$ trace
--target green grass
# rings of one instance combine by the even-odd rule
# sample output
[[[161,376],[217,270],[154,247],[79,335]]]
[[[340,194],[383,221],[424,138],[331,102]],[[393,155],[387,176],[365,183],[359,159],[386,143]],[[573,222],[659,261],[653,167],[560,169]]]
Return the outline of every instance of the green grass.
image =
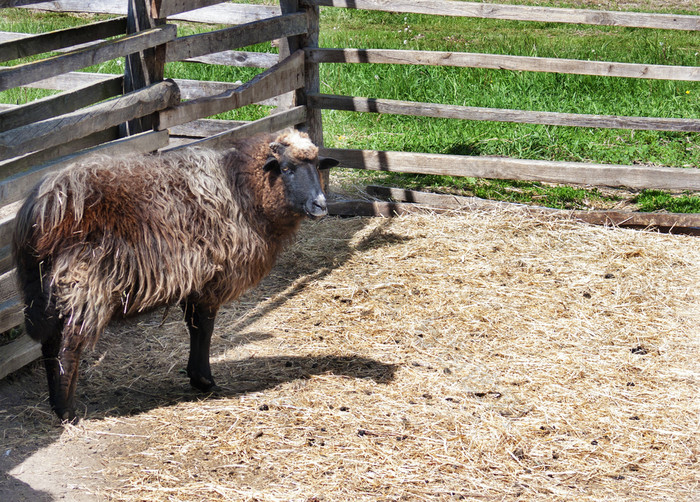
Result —
[[[336,94],[484,107],[576,113],[663,117],[700,118],[700,83],[662,81],[461,68],[424,67],[404,65],[325,64],[321,66],[321,92]],[[700,40],[696,33],[672,31],[440,17],[324,8],[322,12],[320,46],[328,47],[382,48],[456,51],[655,64],[700,66]],[[325,110],[323,114],[325,144],[332,147],[428,152],[467,155],[492,155],[531,159],[624,164],[646,164],[692,168],[700,167],[700,133],[687,133],[578,128],[440,119]],[[354,179],[368,183],[379,182],[412,188],[447,191],[517,202],[530,202],[557,207],[585,207],[614,204],[618,197],[595,190],[496,180],[355,172]],[[29,15],[26,10],[5,9],[0,17],[0,29],[30,32],[46,31],[88,22],[85,18],[63,14]],[[187,63],[171,63],[166,66],[166,76],[196,80],[247,81],[262,70]],[[656,191],[637,194],[634,201],[641,210],[678,210],[700,212],[696,194],[667,195]],[[216,116],[225,119],[252,120],[267,116],[270,107],[251,106]],[[44,90],[15,90],[0,94],[1,102],[21,103],[47,94]],[[85,70],[121,74],[124,61],[117,60]],[[180,35],[217,28],[181,23],[179,29]],[[247,49],[268,52],[277,52],[268,42]]]

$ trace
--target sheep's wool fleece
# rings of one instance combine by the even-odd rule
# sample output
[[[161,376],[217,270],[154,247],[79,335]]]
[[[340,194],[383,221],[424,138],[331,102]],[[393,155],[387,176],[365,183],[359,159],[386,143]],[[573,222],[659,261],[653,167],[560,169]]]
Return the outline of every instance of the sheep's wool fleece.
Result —
[[[181,302],[198,293],[197,301],[217,307],[236,298],[268,273],[276,257],[278,243],[268,241],[250,216],[255,206],[250,185],[256,175],[226,172],[224,155],[209,151],[188,149],[178,153],[117,158],[95,157],[47,177],[39,187],[30,218],[36,222],[33,245],[39,260],[47,260],[58,313],[89,342],[94,342],[114,314],[131,315],[160,305]],[[315,148],[310,141],[303,149]]]

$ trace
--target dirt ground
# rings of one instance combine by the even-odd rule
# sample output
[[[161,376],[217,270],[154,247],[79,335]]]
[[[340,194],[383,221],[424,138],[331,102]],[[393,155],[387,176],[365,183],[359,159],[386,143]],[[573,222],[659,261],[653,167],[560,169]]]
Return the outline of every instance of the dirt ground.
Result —
[[[698,494],[698,339],[700,256],[697,238],[595,227],[557,219],[536,220],[515,211],[409,216],[393,219],[328,219],[304,225],[300,236],[262,285],[220,313],[213,343],[212,369],[222,390],[206,397],[190,389],[183,371],[188,351],[185,328],[176,309],[113,325],[82,363],[77,399],[81,423],[62,427],[49,411],[42,368],[36,363],[0,382],[0,500],[26,501],[77,500],[511,500],[694,500]]]

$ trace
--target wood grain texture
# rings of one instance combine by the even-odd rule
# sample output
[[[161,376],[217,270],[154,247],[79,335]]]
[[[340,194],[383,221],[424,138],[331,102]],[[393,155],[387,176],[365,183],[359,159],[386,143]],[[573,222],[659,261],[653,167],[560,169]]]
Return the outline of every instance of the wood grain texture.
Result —
[[[0,134],[0,158],[5,159],[14,157],[37,150],[51,147],[86,136],[94,132],[110,128],[126,121],[162,110],[179,102],[179,90],[173,81],[164,81],[144,89],[83,109],[39,122],[26,125]]]
[[[294,13],[223,29],[178,38],[168,43],[166,57],[167,62],[178,61],[264,42],[283,37],[295,35],[306,32],[307,28],[306,18],[303,13]]]
[[[226,0],[152,0],[152,14],[154,18],[161,19],[185,12],[194,10],[224,2]]]
[[[200,119],[181,125],[171,127],[169,130],[171,136],[180,136],[196,138],[204,138],[225,132],[248,123],[247,121],[222,120],[214,119]]]
[[[278,55],[271,53],[264,53],[229,50],[182,60],[186,62],[196,62],[208,64],[222,65],[238,67],[270,68],[279,61]]]
[[[405,50],[383,49],[311,49],[307,51],[310,61],[320,63],[374,63],[464,67],[518,71],[524,71],[634,78],[687,81],[700,81],[700,67],[640,64],[536,57],[490,54],[455,52]]]
[[[212,96],[188,101],[160,113],[160,128],[164,129],[200,118],[204,118],[264,100],[298,88],[304,85],[304,51],[298,51],[286,59],[237,88]]]
[[[700,169],[689,168],[685,169],[644,166],[630,166],[534,160],[493,157],[463,156],[439,154],[338,149],[322,149],[322,154],[338,159],[344,167],[382,171],[474,177],[481,178],[523,180],[584,185],[623,187],[638,189],[652,188],[671,190],[700,190]]]
[[[83,107],[118,95],[122,93],[123,77],[115,77],[108,80],[89,85],[79,89],[40,99],[31,102],[8,110],[0,111],[0,132],[2,132],[31,123],[36,122],[55,116],[71,112]]]
[[[241,24],[275,16],[280,14],[279,7],[273,6],[223,3],[206,7],[169,16],[169,19],[214,24]],[[78,12],[127,15],[127,4],[125,0],[59,0],[52,2],[42,2],[28,7],[34,9],[55,12]]]
[[[174,39],[176,35],[176,27],[172,25],[166,25],[162,27],[133,34],[114,40],[40,60],[0,70],[0,90],[17,87],[110,60],[162,44]]]
[[[7,61],[52,51],[109,37],[126,34],[126,18],[115,19],[93,23],[86,25],[39,34],[4,42],[0,46],[0,61]]]
[[[301,0],[304,4],[313,5],[407,13],[499,19],[507,20],[549,22],[628,27],[669,29],[696,31],[700,30],[700,16],[610,11],[583,9],[557,8],[522,5],[509,5],[488,3],[439,0]]]
[[[26,87],[69,91],[67,90],[75,90],[96,83],[103,82],[112,78],[119,78],[122,76],[115,74],[107,74],[83,72],[71,72],[30,84]],[[206,81],[183,79],[172,79],[179,87],[181,94],[181,99],[186,100],[190,100],[230,91],[238,88],[242,84],[231,82]],[[276,106],[278,101],[277,95],[256,103],[269,106]],[[0,105],[1,109],[5,105]],[[8,107],[4,109],[9,109],[12,107]]]
[[[260,133],[270,133],[305,122],[306,116],[306,107],[300,106],[234,127],[221,133],[171,149],[177,149],[186,146],[195,146],[216,149],[223,149],[229,147],[233,141]]]
[[[637,212],[614,210],[566,210],[484,199],[476,197],[468,197],[433,193],[371,185],[366,188],[368,195],[385,198],[390,198],[395,201],[415,203],[432,207],[452,210],[457,209],[506,209],[518,208],[534,214],[561,214],[587,223],[620,226],[671,228],[685,232],[700,232],[700,214],[672,213],[659,213]]]
[[[129,93],[149,86],[163,80],[164,76],[166,45],[162,44],[157,46],[147,48],[127,55],[125,59],[124,78],[124,93]],[[150,11],[151,5],[150,0],[128,0],[127,34],[136,34],[146,30],[160,28],[165,25],[165,21],[153,18]],[[122,136],[137,134],[149,130],[153,130],[157,124],[158,114],[151,114],[130,120],[120,125]]]
[[[53,160],[64,155],[68,155],[87,148],[103,143],[115,140],[120,137],[118,128],[117,126],[91,134],[82,138],[64,143],[5,161],[0,163],[0,178],[4,178],[18,174],[33,167]]]
[[[321,94],[309,95],[309,105],[313,108],[363,112],[461,119],[465,120],[492,121],[583,127],[694,132],[700,132],[700,119],[685,119],[578,114],[475,107],[368,98]]]
[[[629,228],[656,230],[675,234],[700,235],[700,215],[694,214],[625,212],[621,211],[598,211],[564,210],[480,199],[475,197],[462,197],[379,187],[368,187],[369,193],[382,197],[392,197],[394,201],[345,200],[332,202],[328,205],[329,214],[337,216],[373,216],[390,217],[421,212],[442,213],[469,210],[517,209],[531,215],[556,215],[589,224]]]
[[[0,379],[13,372],[18,370],[37,359],[41,357],[41,345],[25,334],[20,336],[18,339],[3,347],[0,356]],[[0,305],[0,329],[6,330],[23,323],[22,305],[18,302],[15,303],[6,305]]]
[[[0,8],[9,8],[16,7],[25,6],[33,4],[36,4],[40,2],[40,0],[0,0]]]

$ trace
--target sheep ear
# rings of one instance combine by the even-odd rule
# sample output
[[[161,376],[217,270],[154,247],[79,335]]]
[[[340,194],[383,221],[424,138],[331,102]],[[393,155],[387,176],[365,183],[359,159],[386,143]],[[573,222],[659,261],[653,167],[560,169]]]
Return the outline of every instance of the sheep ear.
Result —
[[[274,171],[278,171],[280,166],[279,162],[274,156],[270,156],[266,161],[263,167],[264,172]]]
[[[320,157],[319,160],[319,170],[324,170],[329,169],[336,166],[340,163],[338,160],[328,157]]]
[[[277,154],[281,154],[285,146],[278,142],[274,141],[269,144],[271,151]]]

